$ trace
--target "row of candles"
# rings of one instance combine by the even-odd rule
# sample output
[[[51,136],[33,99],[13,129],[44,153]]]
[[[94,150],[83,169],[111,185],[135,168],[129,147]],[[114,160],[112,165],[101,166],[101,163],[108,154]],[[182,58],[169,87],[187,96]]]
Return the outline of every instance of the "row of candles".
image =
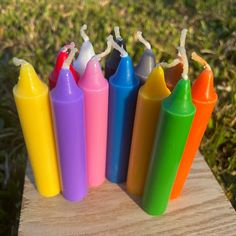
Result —
[[[114,28],[115,41],[111,35],[107,38],[107,48],[102,54],[95,54],[93,47],[85,32],[87,25],[80,27],[83,41],[78,56],[74,61],[77,50],[74,43],[64,46],[58,54],[55,67],[49,78],[49,88],[37,75],[32,65],[23,59],[13,58],[14,65],[21,66],[18,83],[12,88],[30,161],[38,190],[42,195],[47,197],[56,196],[61,190],[65,199],[72,201],[79,201],[85,197],[89,187],[96,187],[101,185],[106,178],[113,183],[126,182],[128,192],[135,195],[142,196],[142,208],[151,215],[160,215],[165,212],[169,199],[174,199],[180,196],[182,190],[198,148],[217,100],[213,84],[213,73],[208,63],[194,52],[191,57],[205,67],[191,87],[188,77],[188,61],[185,48],[186,29],[182,30],[177,58],[170,64],[164,62],[157,64],[150,43],[144,39],[141,32],[137,32],[137,39],[145,45],[145,49],[137,66],[133,67],[132,60],[126,50],[125,43],[120,34],[118,26]],[[99,60],[110,53],[105,64],[105,75],[104,77]]]

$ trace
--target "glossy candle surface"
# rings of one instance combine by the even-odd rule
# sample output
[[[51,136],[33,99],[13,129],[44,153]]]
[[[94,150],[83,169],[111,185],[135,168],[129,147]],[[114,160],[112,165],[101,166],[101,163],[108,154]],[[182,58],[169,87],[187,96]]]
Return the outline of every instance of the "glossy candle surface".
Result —
[[[95,54],[93,47],[90,41],[88,40],[87,40],[83,42],[80,49],[79,54],[77,58],[73,63],[73,65],[78,74],[82,77],[86,68],[88,62]]]
[[[139,78],[135,77],[131,58],[129,56],[120,57],[121,59],[118,67],[116,72],[109,80],[109,109],[107,149],[106,178],[110,181],[116,183],[124,182],[126,180],[130,149],[133,126],[134,117],[139,84],[140,83]]]
[[[190,81],[188,80],[180,79],[171,95],[162,101],[160,116],[157,128],[153,151],[145,184],[144,192],[142,200],[142,208],[148,213],[152,215],[162,215],[166,209],[171,192],[171,191],[183,152],[190,129],[195,112],[195,108],[192,102],[191,94]]]
[[[58,81],[56,86],[50,93],[51,104],[53,117],[55,134],[58,153],[59,165],[63,196],[68,200],[73,201],[79,201],[86,195],[87,191],[86,158],[85,127],[84,110],[84,98],[82,90],[77,85],[73,78],[72,73],[67,69],[62,68],[60,72]]]
[[[48,197],[57,195],[60,191],[60,184],[57,163],[56,151],[53,130],[49,98],[49,93],[47,85],[42,82],[38,77],[33,67],[28,63],[21,65],[19,80],[18,83],[14,86],[13,91],[15,101],[21,125],[27,149],[37,188],[41,195]]]
[[[181,75],[183,71],[183,64],[181,63],[178,64],[172,67],[168,68],[167,68],[164,70],[165,78],[167,86],[170,90],[170,91],[174,91],[173,90],[175,87],[177,83],[181,78]]]
[[[152,50],[153,49],[145,49],[141,57],[139,62],[135,68],[135,75],[139,77],[141,82],[140,85],[143,85],[147,79],[149,75],[153,69],[156,65],[155,55],[154,54]]]
[[[115,73],[119,64],[121,58],[120,56],[120,52],[114,48],[110,54],[106,59],[105,66],[105,78],[108,79]],[[121,38],[116,38],[115,41],[118,45],[122,47],[126,50],[126,48],[124,40]]]
[[[192,99],[194,104],[196,108],[196,113],[194,117],[190,132],[188,138],[182,157],[181,161],[175,181],[174,185],[172,190],[171,199],[177,198],[181,193],[185,182],[189,173],[192,163],[197,151],[211,116],[213,110],[217,101],[217,94],[215,93],[213,81],[213,74],[211,70],[205,69],[198,77],[195,81],[192,87]]]
[[[135,115],[135,119],[133,131],[132,142],[130,155],[128,172],[127,181],[127,190],[131,193],[137,195],[142,195],[143,191],[148,168],[155,136],[155,132],[158,121],[161,101],[170,94],[169,90],[166,86],[165,82],[163,69],[160,67],[158,67],[153,69],[147,80],[143,86],[139,90],[137,103]]]
[[[95,55],[88,63],[85,72],[83,76],[80,80],[78,84],[83,91],[85,99],[86,134],[87,146],[87,156],[88,182],[90,187],[94,187],[98,186],[104,182],[105,178],[106,154],[107,130],[108,108],[108,96],[109,88],[107,80],[104,77],[101,68],[100,63]]]
[[[67,58],[68,57],[68,53],[66,51],[62,51],[62,49],[58,54],[55,67],[54,68],[52,72],[49,77],[49,84],[50,90],[54,88],[56,85],[58,79],[59,73],[62,67],[63,63]],[[78,81],[79,77],[79,76],[76,72],[72,65],[70,65],[70,71],[71,71],[76,82]]]

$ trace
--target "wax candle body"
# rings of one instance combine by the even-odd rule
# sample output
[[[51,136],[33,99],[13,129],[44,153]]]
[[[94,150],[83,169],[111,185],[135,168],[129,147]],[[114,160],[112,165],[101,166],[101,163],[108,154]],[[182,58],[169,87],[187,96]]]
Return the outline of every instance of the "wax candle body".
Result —
[[[59,73],[62,67],[63,63],[67,58],[68,57],[68,53],[65,51],[60,51],[58,54],[55,67],[54,68],[52,72],[49,77],[49,84],[50,90],[54,88],[56,85],[58,79]],[[79,76],[76,72],[73,66],[71,64],[70,66],[70,71],[71,71],[76,82],[78,81],[79,77]]]
[[[100,64],[95,55],[88,63],[85,72],[83,76],[80,80],[78,84],[84,93],[85,99],[86,135],[87,143],[87,152],[88,180],[89,186],[94,187],[98,186],[104,182],[105,178],[106,154],[107,130],[108,108],[108,96],[109,88],[107,80],[104,77],[102,73]]]
[[[42,82],[38,77],[32,66],[28,63],[21,65],[19,80],[13,89],[13,93],[25,141],[37,188],[41,195],[48,197],[57,195],[60,191],[60,184],[57,163],[56,151],[54,138],[49,99],[49,93],[47,85]]]
[[[87,40],[83,42],[80,49],[79,54],[77,58],[73,63],[73,66],[79,75],[81,77],[82,77],[86,68],[86,66],[88,62],[95,54],[93,47],[90,41],[88,40]]]
[[[120,52],[114,48],[110,54],[106,59],[105,66],[105,78],[108,79],[115,73],[119,64],[120,60]],[[118,45],[122,47],[126,50],[126,48],[124,40],[121,38],[116,38],[115,41]]]
[[[182,157],[175,181],[172,191],[171,195],[171,199],[175,199],[180,195],[189,172],[193,161],[209,121],[213,110],[217,101],[217,95],[215,92],[213,82],[213,74],[211,70],[205,69],[198,77],[194,83],[192,87],[192,98],[193,102],[196,107],[196,112],[186,144]]]
[[[177,83],[181,78],[181,75],[183,71],[183,65],[184,64],[180,63],[175,66],[168,68],[167,68],[164,70],[165,78],[167,86],[170,90],[170,91],[174,91],[173,90],[175,87]]]
[[[133,125],[136,103],[139,85],[140,82],[138,78],[135,77],[131,58],[127,56],[122,57],[116,72],[109,80],[109,109],[107,149],[106,178],[112,182],[117,183],[123,182],[126,180],[130,148]]]
[[[161,107],[160,119],[157,128],[156,136],[153,151],[145,184],[144,192],[142,200],[142,208],[148,213],[152,215],[162,215],[166,209],[174,181],[185,145],[190,129],[195,112],[195,108],[192,103],[190,87],[190,81],[188,80],[181,79],[178,83],[170,96],[163,100]]]
[[[140,85],[143,85],[147,79],[148,76],[156,65],[155,55],[151,49],[145,49],[144,52],[141,57],[139,62],[135,68],[135,75],[139,77],[140,79]]]
[[[138,95],[133,132],[131,149],[129,163],[127,182],[127,190],[131,193],[137,195],[142,195],[143,191],[149,163],[150,159],[155,136],[155,132],[158,121],[161,101],[171,93],[165,84],[163,68],[159,67],[153,69],[147,80],[144,85],[140,89]]]

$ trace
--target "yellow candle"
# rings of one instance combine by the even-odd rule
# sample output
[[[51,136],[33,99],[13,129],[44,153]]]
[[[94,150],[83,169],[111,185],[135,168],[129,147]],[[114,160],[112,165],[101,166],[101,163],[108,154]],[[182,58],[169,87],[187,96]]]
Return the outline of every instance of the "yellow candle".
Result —
[[[14,63],[17,65],[21,65],[18,83],[14,86],[13,91],[15,101],[21,125],[27,149],[37,188],[41,195],[48,197],[57,195],[60,191],[60,184],[57,163],[56,151],[55,147],[51,114],[50,108],[48,87],[38,77],[32,65],[23,60],[14,58]]]
[[[127,182],[127,190],[131,193],[137,195],[142,195],[150,159],[155,136],[156,127],[158,122],[161,101],[170,94],[170,90],[167,88],[164,77],[163,67],[159,66],[153,69],[144,85],[140,89],[139,91],[134,124],[132,141],[129,164]]]

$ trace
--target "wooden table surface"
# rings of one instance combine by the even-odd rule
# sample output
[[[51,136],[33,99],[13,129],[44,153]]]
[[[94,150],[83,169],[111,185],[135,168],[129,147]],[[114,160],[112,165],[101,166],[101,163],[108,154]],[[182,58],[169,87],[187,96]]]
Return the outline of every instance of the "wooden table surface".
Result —
[[[91,189],[87,197],[82,202],[76,203],[67,202],[61,195],[53,198],[44,198],[39,195],[34,186],[29,167],[25,179],[24,191],[19,230],[19,235],[24,236],[48,236],[101,235],[107,235],[111,236],[116,235],[185,235],[236,235],[236,214],[230,203],[226,198],[221,188],[214,177],[202,156],[198,154],[195,160],[190,174],[181,197],[177,200],[171,201],[166,214],[160,217],[153,217],[146,214],[139,206],[139,199],[129,196],[125,191],[124,185],[118,185],[112,184],[106,181],[103,185],[95,189]]]

